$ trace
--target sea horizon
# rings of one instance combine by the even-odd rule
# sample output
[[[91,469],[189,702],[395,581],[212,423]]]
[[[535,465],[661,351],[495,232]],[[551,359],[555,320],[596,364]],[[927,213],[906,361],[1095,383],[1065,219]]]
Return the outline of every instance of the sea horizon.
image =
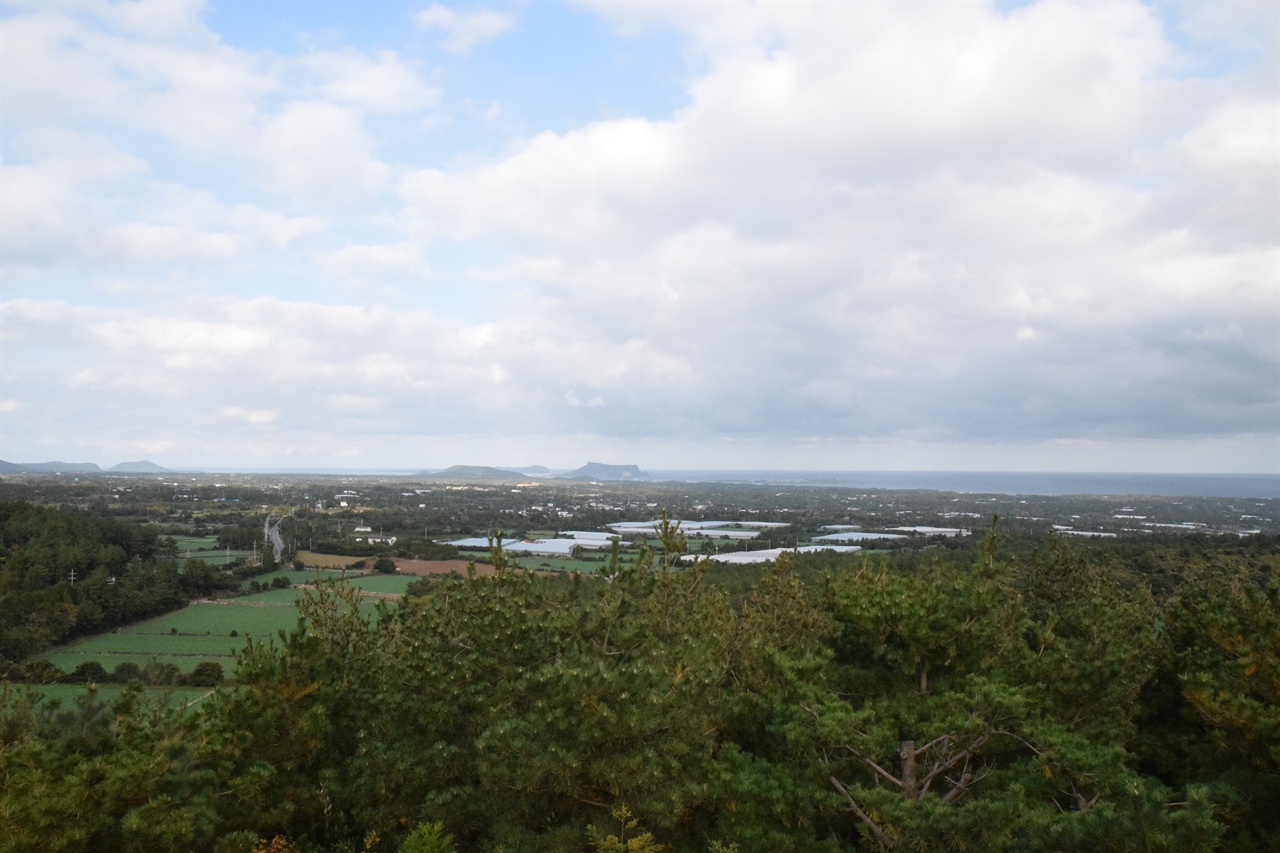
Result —
[[[1280,474],[1228,473],[997,471],[908,471],[776,469],[643,469],[648,475],[647,479],[602,482],[675,482],[905,490],[1047,496],[1092,495],[1280,499]],[[440,472],[444,467],[382,468],[263,467],[255,468],[220,467],[172,469],[169,474],[222,474],[409,477]],[[567,473],[574,469],[551,469],[551,476]],[[489,466],[516,472],[516,467]],[[542,479],[549,475],[528,475]]]

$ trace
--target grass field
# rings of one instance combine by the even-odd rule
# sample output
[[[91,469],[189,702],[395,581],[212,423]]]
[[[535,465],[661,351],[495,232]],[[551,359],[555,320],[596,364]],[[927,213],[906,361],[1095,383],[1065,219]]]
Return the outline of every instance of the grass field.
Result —
[[[213,565],[224,565],[238,558],[252,558],[254,552],[250,550],[230,550],[219,548],[215,537],[174,536],[173,538],[177,546],[179,559],[197,558]]]
[[[368,575],[350,579],[352,585],[362,590],[369,592],[403,594],[408,585],[418,578],[412,576],[396,575]]]
[[[190,673],[199,662],[208,661],[220,663],[228,675],[234,663],[234,653],[243,646],[248,635],[264,639],[275,636],[277,631],[293,627],[298,619],[292,590],[279,590],[289,596],[283,600],[264,600],[262,595],[236,599],[231,603],[209,603],[197,604],[117,631],[98,635],[52,651],[45,656],[63,671],[70,672],[81,662],[96,661],[111,672],[119,663],[130,662],[143,666],[153,660],[175,665],[185,674]]]
[[[301,570],[291,570],[285,571],[276,571],[241,581],[240,588],[247,591],[250,587],[251,580],[265,586],[269,586],[273,578],[282,575],[288,578],[291,584],[311,583],[317,580],[317,573],[322,580],[333,580],[340,579],[343,575],[342,571],[324,570],[317,572],[317,569]]]
[[[290,587],[229,599],[200,603],[112,632],[97,635],[51,651],[43,657],[67,673],[83,662],[96,661],[110,672],[120,663],[131,662],[141,667],[152,661],[175,665],[186,675],[200,662],[209,661],[221,664],[226,675],[231,676],[236,651],[243,647],[248,635],[264,640],[276,637],[278,631],[291,629],[297,622],[296,600],[301,590]],[[350,578],[352,585],[367,593],[400,595],[414,578],[409,576],[380,575]],[[295,584],[315,582],[317,571],[280,572]],[[371,595],[361,609],[373,610],[380,596]],[[338,572],[322,572],[320,576],[335,580],[342,575]]]
[[[172,537],[177,545],[180,555],[185,556],[185,552],[190,551],[196,551],[219,550],[217,539],[213,537],[173,536]]]
[[[225,565],[238,559],[243,558],[247,561],[253,558],[254,552],[247,550],[238,551],[234,550],[225,551],[219,550],[215,551],[195,552],[179,552],[181,558],[185,560],[189,557],[200,559],[212,565]]]

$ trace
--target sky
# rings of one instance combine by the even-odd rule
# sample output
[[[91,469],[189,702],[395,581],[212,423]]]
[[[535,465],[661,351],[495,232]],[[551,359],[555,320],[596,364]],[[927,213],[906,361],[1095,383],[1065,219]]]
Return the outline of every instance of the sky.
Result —
[[[1280,473],[1280,4],[1268,2],[510,2],[38,2],[0,2],[0,458],[12,462],[149,460],[171,468],[419,468],[461,464],[578,466],[589,460],[654,468],[1204,472]]]

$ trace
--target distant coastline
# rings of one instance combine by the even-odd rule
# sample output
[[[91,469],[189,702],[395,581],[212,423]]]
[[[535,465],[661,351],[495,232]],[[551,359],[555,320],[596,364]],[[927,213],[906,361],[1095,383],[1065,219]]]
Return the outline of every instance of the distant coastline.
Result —
[[[881,471],[841,471],[758,469],[650,469],[644,483],[685,482],[732,483],[790,486],[932,491],[989,494],[1058,496],[1067,495],[1138,495],[1262,499],[1280,499],[1280,474],[1196,473]],[[179,468],[166,470],[168,474],[220,474],[370,477],[411,477],[444,469],[402,468],[285,468],[216,466],[205,468]],[[97,476],[125,473],[102,470],[93,472]],[[64,474],[80,473],[71,466]],[[547,473],[566,474],[569,469]],[[546,475],[529,475],[537,480]]]
[[[1280,474],[1215,474],[1068,472],[802,471],[763,470],[751,471],[675,470],[649,469],[654,481],[728,482],[904,490],[925,490],[953,492],[1057,496],[1074,494],[1260,498],[1269,499],[1280,498]]]

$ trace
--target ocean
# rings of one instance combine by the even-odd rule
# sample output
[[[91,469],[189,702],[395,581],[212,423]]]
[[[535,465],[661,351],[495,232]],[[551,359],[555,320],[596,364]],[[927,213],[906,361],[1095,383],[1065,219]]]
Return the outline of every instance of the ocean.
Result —
[[[1073,472],[950,472],[729,470],[648,470],[651,480],[697,482],[734,482],[799,486],[910,490],[929,490],[950,492],[1056,496],[1076,494],[1121,496],[1136,495],[1280,499],[1280,474],[1077,473]]]

